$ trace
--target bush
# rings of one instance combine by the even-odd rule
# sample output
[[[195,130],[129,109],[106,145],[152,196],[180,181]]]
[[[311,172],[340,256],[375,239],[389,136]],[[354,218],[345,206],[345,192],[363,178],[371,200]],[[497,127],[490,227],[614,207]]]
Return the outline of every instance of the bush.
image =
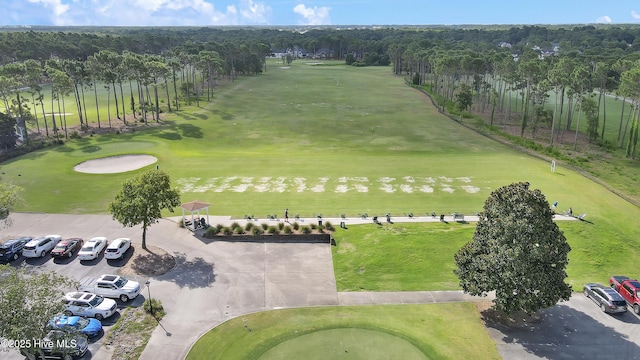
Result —
[[[310,224],[311,229],[314,230],[318,227],[317,226],[315,223],[311,223],[313,224]]]
[[[221,230],[225,227],[221,224],[217,224],[216,227],[218,230],[218,232],[223,231]]]
[[[216,227],[209,227],[205,232],[204,236],[207,238],[212,238],[216,236],[220,231],[221,230]]]
[[[161,301],[157,299],[146,299],[143,304],[143,307],[145,311],[153,316],[158,320],[162,319],[162,318],[165,314],[165,312]]]
[[[262,223],[261,226],[264,231],[266,231],[269,227],[270,226],[266,223]]]
[[[279,232],[278,228],[274,226],[269,226],[267,230],[268,233],[271,234],[278,234]]]
[[[296,222],[294,222],[293,225],[293,229],[297,231],[298,229],[299,231],[300,225]]]
[[[303,234],[310,234],[312,230],[309,226],[302,226],[304,227],[300,227],[302,228],[300,229]]]
[[[256,227],[258,226],[251,228],[251,234],[255,236],[256,235],[262,235],[264,231],[263,231],[261,227]]]
[[[318,225],[317,230],[319,233],[323,233],[324,227],[323,225]]]
[[[281,232],[282,231],[285,225],[283,222],[279,222],[281,223],[278,223],[278,228]]]
[[[245,230],[248,231],[252,230],[252,229],[254,226],[255,225],[251,222],[248,222],[245,226]]]
[[[239,227],[241,228],[241,227],[238,222],[233,222],[230,227],[233,229],[235,229]]]
[[[223,227],[222,231],[224,235],[225,235],[229,236],[233,234],[233,229],[229,227]]]
[[[285,226],[283,229],[284,234],[291,234],[293,231],[291,227],[292,226]]]
[[[335,229],[332,224],[328,221],[327,220],[324,224],[324,226],[327,230],[332,231],[336,230]]]
[[[233,230],[235,233],[239,235],[244,234],[244,229],[240,226],[236,226],[238,227],[233,228]]]

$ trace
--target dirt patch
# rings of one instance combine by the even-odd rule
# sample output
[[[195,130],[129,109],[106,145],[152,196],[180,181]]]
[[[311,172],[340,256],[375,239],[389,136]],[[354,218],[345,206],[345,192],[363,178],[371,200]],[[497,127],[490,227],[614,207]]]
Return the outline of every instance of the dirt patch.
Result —
[[[474,303],[478,310],[481,316],[481,319],[486,327],[509,329],[529,329],[542,321],[541,317],[538,313],[530,315],[523,312],[519,312],[511,314],[506,314],[505,312],[496,310],[492,308],[494,302],[490,301],[482,301]]]
[[[135,245],[134,248],[133,254],[126,264],[119,269],[118,274],[125,276],[132,276],[136,275],[147,276],[157,276],[165,274],[174,268],[176,264],[175,258],[165,250],[155,246],[147,245],[147,249],[142,249],[141,245]]]
[[[146,346],[151,335],[158,324],[158,320],[148,313],[141,307],[137,308],[131,307],[124,310],[121,316],[111,330],[105,337],[104,346],[113,353],[110,359],[138,359]]]

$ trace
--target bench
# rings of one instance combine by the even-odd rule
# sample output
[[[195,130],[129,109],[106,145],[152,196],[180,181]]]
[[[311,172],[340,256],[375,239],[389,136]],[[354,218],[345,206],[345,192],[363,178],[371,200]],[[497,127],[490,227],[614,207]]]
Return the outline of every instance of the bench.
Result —
[[[465,222],[464,215],[465,214],[460,214],[454,213],[453,216],[453,220],[456,222]]]

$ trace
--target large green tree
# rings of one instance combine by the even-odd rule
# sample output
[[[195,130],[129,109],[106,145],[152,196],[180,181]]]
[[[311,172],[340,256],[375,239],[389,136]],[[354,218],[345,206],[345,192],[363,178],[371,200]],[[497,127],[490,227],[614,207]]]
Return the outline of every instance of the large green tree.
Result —
[[[461,248],[455,256],[457,267],[454,271],[460,280],[460,284],[464,291],[472,295],[484,295],[491,291],[495,291],[494,308],[510,313],[520,311],[531,313],[554,305],[560,300],[568,300],[571,295],[571,287],[564,281],[567,276],[565,270],[570,249],[565,237],[553,220],[553,213],[544,195],[538,190],[529,190],[529,184],[521,182],[502,187],[492,192],[486,201],[472,240]]]
[[[115,220],[127,227],[132,227],[141,224],[143,229],[142,238],[142,247],[146,250],[146,233],[147,229],[151,224],[156,223],[162,216],[161,211],[166,209],[173,213],[174,207],[180,206],[180,196],[178,191],[171,188],[169,175],[162,171],[156,170],[152,170],[141,174],[124,182],[121,191],[116,194],[114,200],[108,205],[108,209]]]
[[[19,186],[10,183],[5,182],[0,184],[0,228],[10,224],[10,220],[8,217],[11,211],[15,205],[23,201],[20,193],[24,190]]]
[[[59,275],[54,272],[29,272],[24,269],[19,269],[6,265],[0,265],[0,314],[0,338],[11,340],[24,340],[43,339],[48,331],[46,325],[48,320],[64,310],[64,303],[60,300],[66,290],[73,290],[77,284],[69,278]],[[34,358],[39,348],[24,346],[23,350],[30,358]],[[27,342],[21,345],[29,345]]]

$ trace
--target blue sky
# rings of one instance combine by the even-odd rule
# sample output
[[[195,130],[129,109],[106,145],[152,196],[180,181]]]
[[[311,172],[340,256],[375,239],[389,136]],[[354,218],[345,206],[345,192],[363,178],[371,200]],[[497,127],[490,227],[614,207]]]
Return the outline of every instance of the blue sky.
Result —
[[[0,17],[0,25],[53,25],[66,26],[83,25],[106,26],[205,26],[228,25],[399,25],[512,24],[576,24],[599,23],[640,23],[640,2],[627,0],[411,0],[2,0],[4,16]]]

